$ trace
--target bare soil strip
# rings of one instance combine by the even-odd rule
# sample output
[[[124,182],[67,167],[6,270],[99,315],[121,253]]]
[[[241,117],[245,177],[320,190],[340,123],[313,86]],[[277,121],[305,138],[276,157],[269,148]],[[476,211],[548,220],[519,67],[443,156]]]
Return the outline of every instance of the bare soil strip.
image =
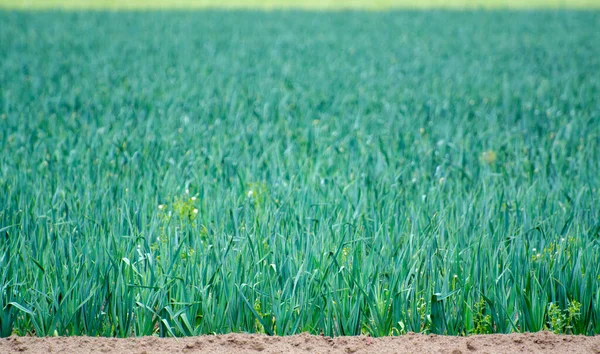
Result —
[[[0,340],[0,353],[181,353],[446,353],[450,354],[471,353],[585,353],[600,354],[600,336],[593,337],[558,335],[546,332],[539,333],[479,335],[466,337],[409,334],[397,337],[373,338],[364,336],[352,337],[338,337],[334,338],[304,334],[284,337],[270,337],[265,335],[233,334],[179,338],[168,338],[146,337],[122,339],[89,337],[51,337],[45,338],[13,336]]]

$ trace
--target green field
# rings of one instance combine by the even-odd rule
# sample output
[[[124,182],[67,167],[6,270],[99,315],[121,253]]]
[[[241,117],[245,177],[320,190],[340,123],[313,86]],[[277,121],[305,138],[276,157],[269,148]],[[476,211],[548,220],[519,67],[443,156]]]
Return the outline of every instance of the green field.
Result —
[[[0,8],[43,9],[54,8],[77,9],[175,9],[202,8],[246,8],[269,9],[292,8],[319,9],[350,9],[354,8],[365,9],[416,8],[512,8],[516,9],[539,8],[568,8],[575,9],[600,8],[600,0],[418,0],[302,0],[124,0],[0,0]]]
[[[599,12],[557,11],[430,11],[384,12],[218,11],[180,12],[0,12],[0,335],[182,336],[207,333],[254,332],[282,335],[303,332],[331,335],[396,335],[412,331],[458,335],[549,330],[559,333],[600,334],[600,16]]]

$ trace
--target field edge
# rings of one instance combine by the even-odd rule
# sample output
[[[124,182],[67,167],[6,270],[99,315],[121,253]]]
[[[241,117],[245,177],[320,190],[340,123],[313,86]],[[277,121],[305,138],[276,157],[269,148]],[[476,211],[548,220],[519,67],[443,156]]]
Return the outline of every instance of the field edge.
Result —
[[[155,353],[178,352],[201,352],[205,353],[222,352],[261,352],[284,351],[290,353],[320,352],[341,353],[394,352],[407,353],[416,351],[429,352],[460,353],[480,353],[515,352],[542,353],[551,350],[559,352],[598,352],[600,348],[600,336],[589,337],[578,335],[556,335],[549,332],[476,335],[465,337],[434,335],[426,335],[410,333],[401,336],[374,338],[365,336],[345,337],[330,337],[310,335],[305,333],[286,337],[273,337],[265,335],[232,333],[219,335],[206,335],[195,337],[172,338],[142,337],[121,339],[94,337],[23,337],[13,336],[0,340],[0,352],[40,353],[45,352],[72,352],[85,353],[101,351],[105,353],[127,352],[132,353],[144,353],[150,351]]]

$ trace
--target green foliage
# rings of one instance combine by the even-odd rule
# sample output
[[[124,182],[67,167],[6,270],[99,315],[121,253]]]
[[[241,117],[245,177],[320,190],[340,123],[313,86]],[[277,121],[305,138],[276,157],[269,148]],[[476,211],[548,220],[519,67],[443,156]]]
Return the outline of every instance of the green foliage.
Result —
[[[207,11],[203,12],[0,12],[0,335],[182,336],[243,331],[283,335],[304,332],[329,335],[393,335],[414,332],[460,335],[551,330],[562,333],[600,334],[600,223],[600,56],[597,12],[440,12],[235,12]]]
[[[492,319],[491,315],[487,314],[486,313],[485,299],[482,299],[474,304],[474,317],[473,321],[474,323],[474,327],[472,333],[475,334],[488,334],[493,332]]]
[[[550,330],[557,334],[568,333],[572,333],[573,323],[578,320],[580,316],[581,304],[576,301],[571,301],[568,306],[566,310],[561,310],[559,306],[554,303],[549,303],[548,308],[548,326]]]

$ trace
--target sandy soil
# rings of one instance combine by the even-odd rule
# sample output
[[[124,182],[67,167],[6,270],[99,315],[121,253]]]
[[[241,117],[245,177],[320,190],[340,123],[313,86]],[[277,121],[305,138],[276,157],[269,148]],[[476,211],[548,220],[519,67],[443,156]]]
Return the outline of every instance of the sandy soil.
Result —
[[[303,334],[286,337],[272,337],[261,335],[235,334],[183,338],[167,338],[147,337],[124,339],[85,337],[55,337],[51,338],[19,337],[14,336],[0,340],[0,353],[160,353],[317,353],[446,353],[450,354],[469,353],[589,353],[600,354],[600,336],[591,337],[577,336],[559,336],[546,332],[532,334],[486,335],[459,337],[409,334],[398,337],[372,338],[363,336],[357,337],[341,337],[333,338]]]

